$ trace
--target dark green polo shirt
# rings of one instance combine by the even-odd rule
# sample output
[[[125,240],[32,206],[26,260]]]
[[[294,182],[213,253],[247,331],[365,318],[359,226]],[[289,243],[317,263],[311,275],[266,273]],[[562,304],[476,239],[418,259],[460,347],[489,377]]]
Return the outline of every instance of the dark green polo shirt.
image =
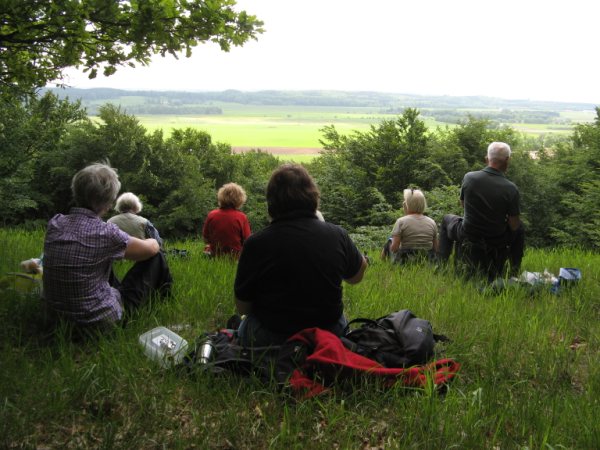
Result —
[[[503,173],[488,166],[481,170],[470,172],[464,176],[461,188],[460,197],[464,202],[464,215],[463,230],[469,236],[490,239],[502,236],[507,231],[507,217],[520,215],[520,198],[518,189],[515,184],[508,180]]]

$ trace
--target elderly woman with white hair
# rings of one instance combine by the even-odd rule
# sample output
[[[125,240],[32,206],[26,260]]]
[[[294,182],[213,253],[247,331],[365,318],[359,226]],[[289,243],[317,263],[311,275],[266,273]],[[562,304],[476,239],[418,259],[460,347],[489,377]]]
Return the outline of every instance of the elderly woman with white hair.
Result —
[[[427,206],[425,197],[422,191],[418,189],[405,189],[403,193],[404,198],[403,205],[404,215],[398,219],[393,227],[391,241],[389,248],[390,254],[394,263],[402,263],[412,259],[418,259],[433,258],[438,249],[437,229],[437,225],[434,220],[423,214]]]
[[[43,291],[47,306],[50,312],[85,329],[102,330],[120,321],[123,317],[124,310],[130,311],[146,303],[152,294],[169,295],[172,279],[166,260],[155,239],[140,239],[124,232],[114,224],[101,220],[114,203],[121,185],[115,170],[106,164],[95,163],[77,172],[73,178],[71,188],[75,204],[66,215],[57,214],[48,222],[44,246],[44,264]],[[122,259],[136,261],[120,283],[113,273],[112,262]]]
[[[140,239],[152,238],[156,240],[162,248],[162,240],[158,232],[152,223],[147,219],[139,215],[143,206],[139,198],[131,192],[127,192],[120,195],[116,201],[115,209],[119,214],[108,219],[108,222],[116,225],[123,231],[130,235]]]

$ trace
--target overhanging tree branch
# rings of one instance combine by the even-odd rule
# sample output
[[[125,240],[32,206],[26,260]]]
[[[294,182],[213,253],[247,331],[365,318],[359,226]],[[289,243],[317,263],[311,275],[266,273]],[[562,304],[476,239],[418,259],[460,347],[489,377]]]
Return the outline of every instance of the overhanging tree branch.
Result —
[[[106,76],[114,73],[118,67],[135,61],[146,65],[153,54],[174,55],[185,50],[188,57],[193,47],[203,42],[217,42],[225,52],[233,45],[239,46],[263,32],[261,21],[243,11],[237,12],[231,8],[236,5],[234,0],[225,0],[173,2],[169,1],[133,2],[122,0],[56,0],[52,1],[22,0],[5,0],[6,6],[0,14],[0,85],[3,93],[27,93],[62,77],[63,69],[73,66],[85,68],[93,78],[103,65]]]

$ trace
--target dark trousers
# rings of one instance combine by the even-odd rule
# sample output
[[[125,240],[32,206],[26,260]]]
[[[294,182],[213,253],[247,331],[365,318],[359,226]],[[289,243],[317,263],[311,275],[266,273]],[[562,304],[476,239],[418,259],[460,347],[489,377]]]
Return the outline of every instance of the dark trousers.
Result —
[[[517,230],[513,231],[507,226],[506,233],[499,238],[490,239],[482,238],[474,238],[466,235],[463,229],[463,218],[459,216],[449,214],[443,217],[440,229],[439,250],[439,258],[443,261],[447,261],[451,255],[456,243],[463,244],[467,244],[472,247],[475,247],[487,254],[493,254],[498,255],[500,250],[506,249],[507,253],[503,258],[508,258],[512,272],[519,272],[524,252],[525,244],[525,236],[524,227],[521,225]],[[478,265],[490,267],[494,261],[484,260],[479,260],[486,257],[479,257],[473,262]],[[496,264],[496,266],[500,266],[505,262],[501,260],[501,264]]]
[[[173,280],[164,254],[161,250],[159,253],[144,261],[137,261],[120,282],[112,273],[109,284],[119,290],[124,309],[129,312],[140,307],[147,303],[152,295],[169,296]]]

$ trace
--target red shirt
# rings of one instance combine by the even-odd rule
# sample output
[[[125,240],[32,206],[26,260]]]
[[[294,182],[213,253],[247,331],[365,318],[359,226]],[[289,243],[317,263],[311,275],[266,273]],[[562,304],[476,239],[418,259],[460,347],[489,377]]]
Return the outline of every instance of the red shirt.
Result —
[[[250,225],[246,215],[242,212],[233,208],[220,208],[211,211],[206,218],[203,228],[203,238],[211,247],[212,254],[216,256],[223,254],[239,254],[245,241],[251,233]]]

